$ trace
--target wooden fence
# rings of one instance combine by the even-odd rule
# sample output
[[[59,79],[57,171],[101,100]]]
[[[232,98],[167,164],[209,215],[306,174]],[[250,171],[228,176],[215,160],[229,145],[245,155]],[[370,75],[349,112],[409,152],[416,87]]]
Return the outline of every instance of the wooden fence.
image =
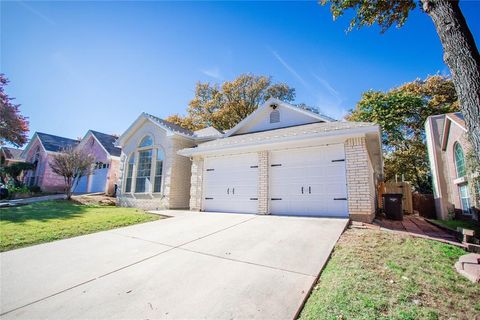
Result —
[[[402,194],[402,206],[404,213],[409,214],[413,214],[412,188],[408,182],[388,182],[384,183],[380,183],[378,189],[378,207],[383,209],[383,202],[382,195],[386,193],[398,193]]]

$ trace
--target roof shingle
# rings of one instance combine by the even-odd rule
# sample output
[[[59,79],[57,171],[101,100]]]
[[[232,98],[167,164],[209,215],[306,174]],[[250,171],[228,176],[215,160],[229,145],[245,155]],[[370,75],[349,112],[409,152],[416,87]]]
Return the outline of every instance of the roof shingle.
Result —
[[[116,136],[107,134],[92,130],[89,131],[97,138],[97,139],[111,156],[115,156],[119,157],[121,154],[121,148],[115,146],[115,141],[119,138]]]
[[[42,144],[47,151],[58,152],[59,152],[66,148],[75,146],[80,142],[77,140],[71,139],[54,135],[38,132],[36,133]]]
[[[151,119],[159,124],[168,128],[169,130],[193,137],[194,133],[190,130],[184,128],[178,125],[168,121],[162,119],[147,113],[143,113]]]

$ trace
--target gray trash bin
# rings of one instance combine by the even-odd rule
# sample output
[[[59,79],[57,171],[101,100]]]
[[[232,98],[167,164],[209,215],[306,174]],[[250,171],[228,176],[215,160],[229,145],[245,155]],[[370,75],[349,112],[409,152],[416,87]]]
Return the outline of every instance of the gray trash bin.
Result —
[[[388,219],[397,220],[403,220],[402,198],[403,196],[402,194],[392,193],[382,194],[383,200],[383,206],[384,212],[386,216]]]

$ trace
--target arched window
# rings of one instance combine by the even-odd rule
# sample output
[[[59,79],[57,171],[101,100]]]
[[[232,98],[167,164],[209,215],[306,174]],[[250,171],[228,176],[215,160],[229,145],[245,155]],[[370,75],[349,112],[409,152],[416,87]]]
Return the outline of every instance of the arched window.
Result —
[[[159,148],[156,153],[156,162],[155,169],[154,184],[154,188],[153,192],[161,192],[162,182],[162,173],[163,167],[164,155],[163,150]]]
[[[458,142],[454,144],[454,154],[457,177],[458,178],[462,177],[466,175],[464,153],[462,148]]]
[[[270,117],[270,123],[276,123],[280,122],[280,114],[279,110],[273,110],[272,112],[271,110]]]
[[[126,178],[125,187],[125,192],[127,193],[131,192],[132,186],[132,180],[134,165],[135,161],[135,157],[134,153],[132,153],[129,158],[127,166]]]
[[[140,141],[136,150],[131,155],[126,166],[125,191],[127,193],[131,192],[138,193],[158,193],[162,192],[162,184],[163,162],[165,158],[163,150],[160,146],[155,146],[153,138],[150,136],[145,136]]]
[[[152,146],[153,144],[153,138],[152,140],[151,136],[145,136],[141,141],[139,145],[139,148],[143,148],[145,147]]]

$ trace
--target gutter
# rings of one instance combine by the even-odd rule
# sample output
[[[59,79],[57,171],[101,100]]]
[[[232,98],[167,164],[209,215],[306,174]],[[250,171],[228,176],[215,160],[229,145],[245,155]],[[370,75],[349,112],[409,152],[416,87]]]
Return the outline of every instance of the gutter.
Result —
[[[379,126],[373,126],[350,129],[335,130],[326,132],[311,133],[306,135],[293,135],[286,137],[277,137],[273,136],[260,142],[256,141],[250,141],[245,143],[241,143],[229,145],[222,145],[202,148],[202,145],[196,148],[189,148],[180,150],[176,153],[180,155],[190,157],[196,155],[200,155],[218,152],[221,151],[252,149],[258,148],[261,149],[265,149],[265,146],[280,146],[283,144],[288,144],[297,141],[301,141],[306,143],[322,138],[342,138],[361,137],[368,133],[375,133],[379,134]]]

